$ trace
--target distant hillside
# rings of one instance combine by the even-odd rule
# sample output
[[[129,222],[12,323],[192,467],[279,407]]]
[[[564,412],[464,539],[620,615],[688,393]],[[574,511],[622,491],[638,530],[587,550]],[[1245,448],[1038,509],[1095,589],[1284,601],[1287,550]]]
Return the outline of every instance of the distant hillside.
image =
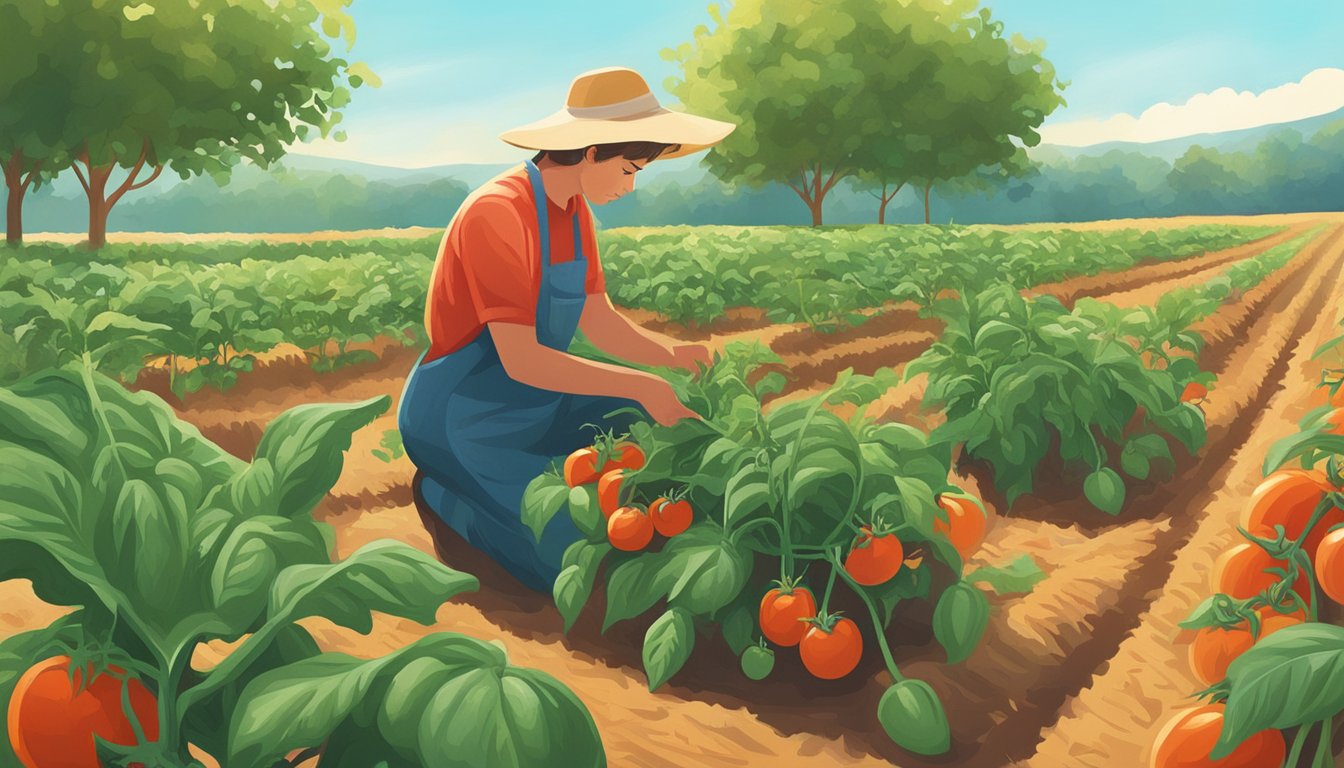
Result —
[[[1082,147],[1072,147],[1042,143],[1039,150],[1048,150],[1070,159],[1082,156],[1100,156],[1112,150],[1139,153],[1171,162],[1183,155],[1190,147],[1198,145],[1207,148],[1215,148],[1221,151],[1247,151],[1276,131],[1290,129],[1298,131],[1305,137],[1310,137],[1326,125],[1344,118],[1344,108],[1334,112],[1300,120],[1216,133],[1207,133],[1148,143],[1115,141]]]
[[[1200,214],[1344,210],[1344,110],[1329,115],[1246,130],[1187,137],[1154,143],[1113,142],[1082,148],[1042,145],[1029,151],[1037,166],[1027,177],[992,182],[989,191],[968,193],[963,183],[936,187],[931,197],[933,223],[1011,223]],[[446,225],[470,191],[515,164],[451,164],[410,170],[292,153],[265,171],[248,163],[238,166],[224,188],[207,176],[186,180],[165,177],[131,194],[112,210],[108,223],[111,231],[250,232],[305,232],[314,230]],[[810,223],[810,214],[792,190],[780,183],[757,188],[725,184],[706,173],[699,154],[655,163],[637,177],[636,193],[594,209],[598,221],[605,227],[680,224],[800,225]],[[72,174],[65,174],[55,184],[28,192],[23,210],[25,232],[80,232],[86,229],[88,210],[83,191]],[[824,220],[827,225],[869,224],[877,219],[877,200],[847,178],[826,196]],[[887,223],[921,223],[923,204],[912,187],[899,193],[886,209]],[[1176,171],[1172,162],[1196,144],[1222,151]],[[1277,142],[1270,152],[1256,152],[1261,143],[1285,131],[1297,131],[1304,141]],[[119,183],[125,172],[116,172],[111,184]]]

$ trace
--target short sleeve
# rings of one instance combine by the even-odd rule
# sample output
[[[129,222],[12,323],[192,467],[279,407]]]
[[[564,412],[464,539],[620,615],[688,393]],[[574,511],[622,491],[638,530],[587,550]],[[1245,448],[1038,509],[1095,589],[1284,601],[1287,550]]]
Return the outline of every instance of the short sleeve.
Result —
[[[585,255],[588,260],[588,266],[585,283],[585,293],[590,294],[604,294],[606,290],[605,276],[599,252],[595,220],[586,200],[583,200],[582,215],[586,220],[582,223],[589,235],[585,244]]]
[[[531,325],[535,324],[536,304],[535,285],[531,271],[524,226],[513,205],[506,200],[482,197],[463,212],[459,244],[459,254],[467,287],[479,322],[505,322]]]

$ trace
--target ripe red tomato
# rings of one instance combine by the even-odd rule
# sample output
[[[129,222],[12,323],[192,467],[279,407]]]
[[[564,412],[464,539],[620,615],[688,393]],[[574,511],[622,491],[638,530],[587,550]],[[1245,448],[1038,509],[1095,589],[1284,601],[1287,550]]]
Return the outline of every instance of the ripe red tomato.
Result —
[[[1251,598],[1279,582],[1279,576],[1265,571],[1270,568],[1287,568],[1287,563],[1272,557],[1256,544],[1248,542],[1233,547],[1223,554],[1214,566],[1213,589],[1237,599]],[[1301,571],[1291,588],[1307,603],[1311,604],[1311,592],[1306,573]],[[1251,532],[1260,537],[1267,536],[1269,532],[1262,530]]]
[[[1344,604],[1344,528],[1327,533],[1315,551],[1315,561],[1314,566],[1317,582],[1325,594],[1336,603]]]
[[[598,494],[599,508],[605,517],[609,518],[620,505],[620,494],[623,483],[625,470],[619,468],[608,471],[602,475],[598,482],[597,490]]]
[[[862,638],[857,626],[851,619],[841,618],[835,622],[830,633],[815,625],[808,629],[799,646],[801,660],[808,671],[820,679],[838,679],[850,673],[857,666],[862,654]]]
[[[603,469],[609,470],[617,467],[632,471],[640,469],[645,465],[646,457],[644,452],[638,445],[628,442],[623,442],[616,445],[617,456]]]
[[[902,566],[904,555],[902,544],[894,534],[890,534],[874,537],[870,528],[864,527],[863,532],[856,540],[845,560],[844,567],[846,571],[855,582],[865,586],[873,586],[884,583],[894,577]]]
[[[970,558],[983,542],[987,526],[986,515],[974,501],[960,497],[943,495],[938,498],[939,506],[948,514],[949,522],[945,523],[939,519],[935,519],[934,526],[935,531],[947,537],[964,560]]]
[[[600,477],[596,467],[597,452],[593,447],[579,449],[571,453],[566,459],[564,466],[564,479],[569,488],[592,483]]]
[[[11,745],[22,764],[28,768],[99,768],[94,739],[95,734],[112,743],[129,746],[136,744],[135,734],[121,704],[122,681],[108,674],[99,674],[81,693],[75,693],[86,670],[75,671],[73,686],[69,674],[70,657],[56,656],[39,662],[27,670],[19,680],[12,694],[8,711],[8,733]],[[131,679],[128,684],[131,704],[147,740],[158,740],[159,733],[156,698],[140,681]]]
[[[608,539],[614,547],[623,551],[638,551],[647,546],[652,539],[654,530],[651,518],[643,511],[635,507],[619,507],[607,520]]]
[[[760,606],[759,621],[762,633],[769,641],[780,646],[797,646],[808,630],[808,625],[801,620],[815,617],[817,610],[814,596],[808,589],[799,587],[787,592],[777,588],[769,590],[763,598]]]
[[[1270,729],[1253,734],[1244,741],[1228,757],[1215,761],[1210,759],[1209,755],[1222,729],[1224,713],[1224,704],[1211,704],[1181,711],[1166,723],[1156,740],[1150,767],[1155,768],[1266,768],[1281,766],[1286,757],[1287,750],[1281,731]]]
[[[1254,645],[1257,640],[1251,636],[1249,624],[1244,623],[1234,629],[1206,628],[1199,630],[1189,649],[1189,660],[1196,677],[1206,685],[1212,685],[1224,679],[1230,663]],[[1260,612],[1261,621],[1259,638],[1263,638],[1285,627],[1303,622],[1300,614],[1280,614],[1264,607]]]
[[[666,537],[673,537],[685,531],[691,524],[693,520],[693,509],[688,501],[682,500],[671,502],[665,499],[658,499],[650,507],[650,512],[653,518],[655,528],[658,533]]]
[[[1185,387],[1180,398],[1180,402],[1190,402],[1204,398],[1208,395],[1208,391],[1206,387],[1196,382],[1190,382]]]
[[[1251,507],[1242,526],[1248,530],[1264,528],[1267,536],[1275,525],[1282,525],[1288,538],[1295,539],[1301,536],[1314,511],[1330,488],[1324,473],[1317,470],[1290,469],[1273,472],[1254,491],[1251,498]],[[1306,538],[1302,548],[1309,556],[1314,553],[1328,530],[1333,526],[1344,522],[1344,509],[1334,508],[1325,514]]]

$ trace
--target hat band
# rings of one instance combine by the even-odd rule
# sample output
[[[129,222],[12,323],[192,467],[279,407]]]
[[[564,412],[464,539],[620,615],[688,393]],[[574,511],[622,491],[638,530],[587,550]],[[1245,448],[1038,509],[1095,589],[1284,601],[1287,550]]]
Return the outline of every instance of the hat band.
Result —
[[[566,106],[566,111],[575,118],[592,119],[609,119],[635,116],[643,113],[657,111],[661,106],[655,96],[650,91],[637,97],[606,105],[590,107],[582,107]]]

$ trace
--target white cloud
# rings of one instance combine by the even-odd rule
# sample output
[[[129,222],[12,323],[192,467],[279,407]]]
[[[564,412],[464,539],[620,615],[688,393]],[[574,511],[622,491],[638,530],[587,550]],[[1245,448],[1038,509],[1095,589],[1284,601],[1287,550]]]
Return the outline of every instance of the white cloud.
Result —
[[[1159,103],[1143,111],[1139,117],[1122,113],[1103,120],[1089,119],[1042,126],[1042,142],[1068,146],[1086,146],[1109,141],[1152,142],[1205,133],[1229,131],[1297,120],[1331,112],[1344,107],[1344,69],[1322,68],[1310,72],[1299,82],[1282,85],[1257,94],[1226,87],[1194,95],[1181,105]]]

